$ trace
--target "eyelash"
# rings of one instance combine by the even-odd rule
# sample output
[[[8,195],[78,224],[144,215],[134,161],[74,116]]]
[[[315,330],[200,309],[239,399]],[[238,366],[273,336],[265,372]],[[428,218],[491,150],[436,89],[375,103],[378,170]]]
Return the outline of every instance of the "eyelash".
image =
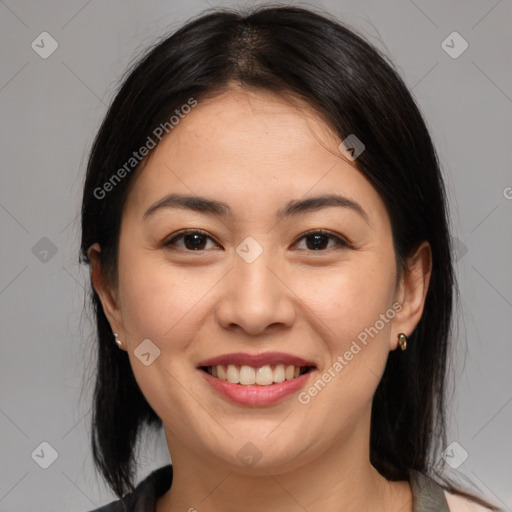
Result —
[[[314,235],[320,235],[325,236],[335,241],[335,245],[339,248],[353,248],[351,244],[328,231],[322,229],[310,231],[305,233],[298,239],[296,243],[304,238]],[[201,235],[214,241],[212,237],[202,230],[192,229],[194,230],[186,230],[181,232],[166,242],[162,245],[172,250],[176,250],[175,242],[187,235],[191,235],[196,234]],[[326,252],[334,248],[332,246],[330,249],[308,250],[308,252]],[[206,249],[194,250],[182,249],[188,252],[202,252]]]

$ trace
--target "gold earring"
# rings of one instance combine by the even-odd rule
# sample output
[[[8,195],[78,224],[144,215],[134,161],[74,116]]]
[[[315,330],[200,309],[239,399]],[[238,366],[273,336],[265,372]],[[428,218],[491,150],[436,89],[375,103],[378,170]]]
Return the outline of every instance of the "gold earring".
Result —
[[[115,339],[116,337],[115,342],[117,343],[118,347],[121,347],[122,342],[120,342],[122,341],[117,339],[118,335],[117,333],[114,333]]]
[[[398,342],[400,347],[402,351],[406,350],[407,346],[407,338],[405,334],[404,333],[400,333],[398,336]]]

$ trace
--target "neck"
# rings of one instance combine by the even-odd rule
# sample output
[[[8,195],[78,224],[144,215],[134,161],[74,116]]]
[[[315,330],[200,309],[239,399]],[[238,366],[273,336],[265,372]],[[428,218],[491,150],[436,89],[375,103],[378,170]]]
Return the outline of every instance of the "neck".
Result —
[[[314,458],[292,468],[266,469],[243,471],[217,458],[210,460],[185,446],[176,438],[166,431],[168,443],[172,448],[173,480],[171,488],[157,501],[157,512],[197,511],[202,512],[233,512],[241,510],[248,512],[296,512],[300,511],[317,512],[337,511],[354,512],[364,510],[412,512],[412,494],[408,482],[391,482],[384,478],[369,462],[369,429],[362,434],[361,429],[355,429],[349,439],[342,442],[326,445],[326,449]]]

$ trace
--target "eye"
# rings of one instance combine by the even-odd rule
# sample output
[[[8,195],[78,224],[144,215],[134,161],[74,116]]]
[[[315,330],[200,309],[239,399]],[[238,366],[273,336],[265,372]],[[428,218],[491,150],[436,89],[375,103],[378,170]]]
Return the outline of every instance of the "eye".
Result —
[[[205,244],[208,239],[213,240],[207,233],[200,230],[186,230],[175,236],[162,245],[172,248],[178,247],[190,251],[199,251],[206,250]],[[299,240],[307,239],[306,247],[309,251],[321,251],[332,247],[326,247],[326,242],[333,241],[335,246],[349,248],[350,244],[330,232],[322,230],[318,230],[305,233]],[[176,242],[182,240],[184,245],[180,247]],[[219,246],[215,243],[218,248]]]
[[[187,249],[191,251],[200,251],[205,250],[205,240],[207,239],[214,240],[204,232],[200,230],[188,230],[180,233],[179,234],[163,244],[164,246],[172,248],[177,247],[176,241],[182,239],[184,244],[181,248]]]
[[[303,235],[299,240],[305,239],[307,240],[306,245],[307,249],[314,251],[321,251],[326,249],[326,243],[328,244],[329,240],[333,241],[335,246],[348,248],[350,247],[349,243],[348,243],[337,236],[327,231],[322,230],[318,230],[309,232]]]

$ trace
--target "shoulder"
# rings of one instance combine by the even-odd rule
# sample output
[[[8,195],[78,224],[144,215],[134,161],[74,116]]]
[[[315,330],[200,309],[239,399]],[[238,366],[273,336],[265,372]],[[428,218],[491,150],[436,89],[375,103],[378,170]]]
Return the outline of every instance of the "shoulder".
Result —
[[[446,499],[450,512],[491,512],[491,509],[483,506],[470,499],[458,494],[451,493],[445,490],[444,491]]]
[[[120,499],[111,502],[96,509],[87,512],[133,512],[141,510],[154,510],[156,505],[157,498],[162,495],[170,488],[172,481],[173,473],[171,463],[151,472],[145,479],[141,481],[133,491],[126,494]]]
[[[421,472],[414,470],[410,470],[410,481],[414,498],[417,503],[414,509],[415,512],[430,510],[441,510],[445,512],[494,512],[493,509],[485,507],[462,493],[454,492],[450,492],[434,479],[430,476]]]
[[[87,512],[125,512],[129,511],[133,508],[132,504],[124,502],[124,503],[119,499],[118,499],[93,510]]]
[[[87,512],[125,512],[126,509],[123,506],[120,500],[117,500],[105,505],[104,505],[99,508],[94,509]]]

